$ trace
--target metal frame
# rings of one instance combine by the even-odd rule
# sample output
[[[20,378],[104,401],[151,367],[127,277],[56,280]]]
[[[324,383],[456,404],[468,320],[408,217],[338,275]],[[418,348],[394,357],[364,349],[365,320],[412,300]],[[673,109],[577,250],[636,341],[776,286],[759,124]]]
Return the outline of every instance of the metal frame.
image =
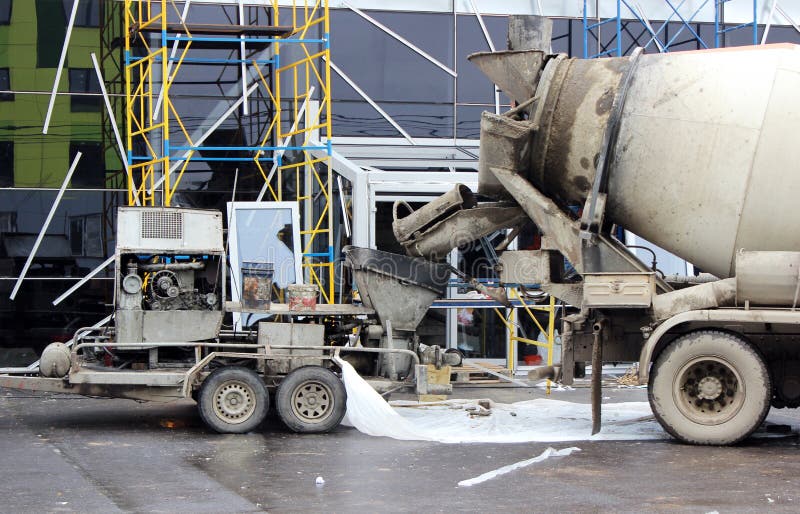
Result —
[[[724,13],[725,4],[732,0],[706,0],[686,6],[685,1],[669,0],[661,0],[669,15],[655,27],[640,4],[634,0],[614,0],[616,4],[613,16],[601,17],[598,2],[583,0],[583,58],[591,58],[627,55],[637,47],[647,48],[654,43],[659,52],[669,52],[674,45],[682,44],[694,40],[700,49],[725,47],[725,35],[733,31],[749,28],[752,32],[753,45],[758,45],[758,35],[757,12],[758,0],[752,0],[752,17],[747,21],[731,26],[726,25]],[[705,20],[703,11],[713,7],[714,39],[710,41],[703,39],[692,25]],[[679,22],[680,29],[667,40],[663,35],[670,22]],[[623,48],[623,34],[629,35],[633,42],[628,48]],[[676,41],[684,31],[689,33],[688,40]],[[631,32],[631,26],[637,27],[642,31],[637,35]],[[613,27],[609,37],[609,31],[604,31],[605,27]],[[595,44],[594,50],[589,48]]]
[[[68,22],[64,40],[56,72],[43,127],[42,133],[47,134],[48,132],[56,95],[66,59],[71,35],[75,22],[76,15],[78,10],[80,0],[73,0],[72,10]]]
[[[281,14],[281,7],[288,3],[274,0],[256,3],[245,1],[211,3],[236,5],[239,25],[230,25],[233,36],[209,32],[207,28],[186,23],[191,4],[187,1],[180,12],[175,0],[125,0],[125,57],[127,156],[129,174],[128,203],[169,206],[191,162],[205,161],[250,163],[262,176],[271,201],[293,200],[303,205],[303,265],[309,281],[318,284],[326,301],[330,301],[333,293],[333,237],[331,200],[332,183],[330,165],[332,123],[330,113],[330,49],[328,0],[294,1]],[[202,135],[189,133],[170,95],[171,86],[179,75],[182,64],[235,67],[241,75],[238,98]],[[205,140],[241,106],[243,116],[248,116],[255,92],[263,96],[273,114],[258,136],[258,143],[239,146],[204,146]],[[226,59],[207,59],[191,57],[190,50],[203,44],[230,47],[239,54]],[[258,26],[245,23],[245,7],[264,11],[272,25]],[[301,113],[316,90],[319,103],[312,116]],[[292,45],[301,57],[288,58],[280,53],[283,45]],[[318,147],[311,148],[309,136],[321,132]],[[249,51],[266,46],[267,50],[257,52],[252,58],[243,58]],[[286,150],[300,156],[288,163],[284,156]],[[267,175],[263,162],[271,162],[273,170]],[[220,152],[239,152],[243,157],[230,157]],[[324,155],[312,157],[309,150],[320,150]],[[255,36],[247,32],[251,29],[268,33]],[[173,17],[180,29],[174,34]],[[295,184],[290,188],[287,181],[292,179]],[[285,127],[294,119],[291,130]],[[135,47],[142,55],[134,55]]]
[[[782,6],[780,5],[778,0],[772,0],[771,7],[764,26],[764,30],[760,44],[765,45],[774,19],[774,15],[776,12],[792,26],[800,34],[800,26]]]
[[[77,152],[58,192],[53,204],[50,209],[46,219],[40,231],[21,272],[9,297],[12,300],[14,300],[20,288],[29,268],[44,237],[63,196],[65,190],[68,185],[73,174],[82,156],[82,152]]]

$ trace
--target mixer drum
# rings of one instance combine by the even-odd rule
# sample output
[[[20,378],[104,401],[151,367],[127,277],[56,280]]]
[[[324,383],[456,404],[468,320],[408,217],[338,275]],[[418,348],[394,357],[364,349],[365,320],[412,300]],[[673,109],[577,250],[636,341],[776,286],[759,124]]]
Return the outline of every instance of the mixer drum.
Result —
[[[787,231],[780,221],[795,219],[795,200],[800,187],[800,148],[795,139],[800,130],[800,46],[784,44],[755,47],[585,60],[550,57],[539,74],[526,74],[536,80],[536,101],[528,108],[531,144],[524,147],[522,172],[538,189],[561,204],[582,205],[591,189],[600,160],[605,164],[606,218],[720,277],[732,276],[737,249],[800,251],[800,231]],[[477,54],[470,58],[499,85],[510,78],[495,61],[503,55]],[[496,182],[482,169],[480,192],[501,196]],[[496,115],[484,113],[483,130]],[[540,52],[530,52],[531,61],[541,62]]]

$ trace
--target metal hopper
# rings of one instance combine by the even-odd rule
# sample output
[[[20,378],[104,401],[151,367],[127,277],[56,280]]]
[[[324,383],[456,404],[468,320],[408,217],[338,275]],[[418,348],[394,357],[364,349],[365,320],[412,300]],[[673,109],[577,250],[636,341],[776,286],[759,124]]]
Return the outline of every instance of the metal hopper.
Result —
[[[449,265],[433,263],[427,260],[366,248],[348,246],[343,249],[348,267],[352,268],[358,289],[364,304],[375,310],[381,322],[390,321],[393,330],[414,331],[435,299],[444,294],[451,272]]]

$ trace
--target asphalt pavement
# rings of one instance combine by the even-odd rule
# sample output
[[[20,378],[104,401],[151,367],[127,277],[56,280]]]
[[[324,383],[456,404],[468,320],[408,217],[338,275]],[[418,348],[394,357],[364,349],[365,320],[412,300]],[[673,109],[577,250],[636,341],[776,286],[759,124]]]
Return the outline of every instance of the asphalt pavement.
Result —
[[[402,441],[364,435],[345,426],[325,435],[292,434],[272,415],[257,432],[241,435],[219,435],[208,430],[201,422],[193,401],[159,404],[0,390],[0,448],[3,466],[0,484],[0,509],[4,512],[603,512],[798,512],[800,501],[800,462],[797,415],[792,411],[772,411],[769,424],[792,424],[793,431],[752,439],[734,447],[690,447],[670,440],[505,444],[448,444]],[[556,450],[576,446],[581,450],[564,457],[553,457],[470,487],[458,487],[459,482],[538,455],[551,446]],[[457,388],[457,396],[509,402],[544,396],[537,388]],[[644,389],[608,389],[603,402],[644,401]],[[589,390],[555,391],[552,398],[588,402]]]

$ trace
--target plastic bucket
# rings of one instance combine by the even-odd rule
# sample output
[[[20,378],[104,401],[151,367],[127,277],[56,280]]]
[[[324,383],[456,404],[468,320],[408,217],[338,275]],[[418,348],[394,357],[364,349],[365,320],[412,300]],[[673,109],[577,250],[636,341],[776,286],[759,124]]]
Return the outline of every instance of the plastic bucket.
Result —
[[[271,294],[274,271],[274,266],[272,262],[249,261],[242,261],[242,302],[243,308],[250,309],[269,309],[271,300]]]
[[[319,289],[316,284],[307,285],[293,284],[288,286],[288,303],[290,311],[316,311],[317,300],[319,293]]]

